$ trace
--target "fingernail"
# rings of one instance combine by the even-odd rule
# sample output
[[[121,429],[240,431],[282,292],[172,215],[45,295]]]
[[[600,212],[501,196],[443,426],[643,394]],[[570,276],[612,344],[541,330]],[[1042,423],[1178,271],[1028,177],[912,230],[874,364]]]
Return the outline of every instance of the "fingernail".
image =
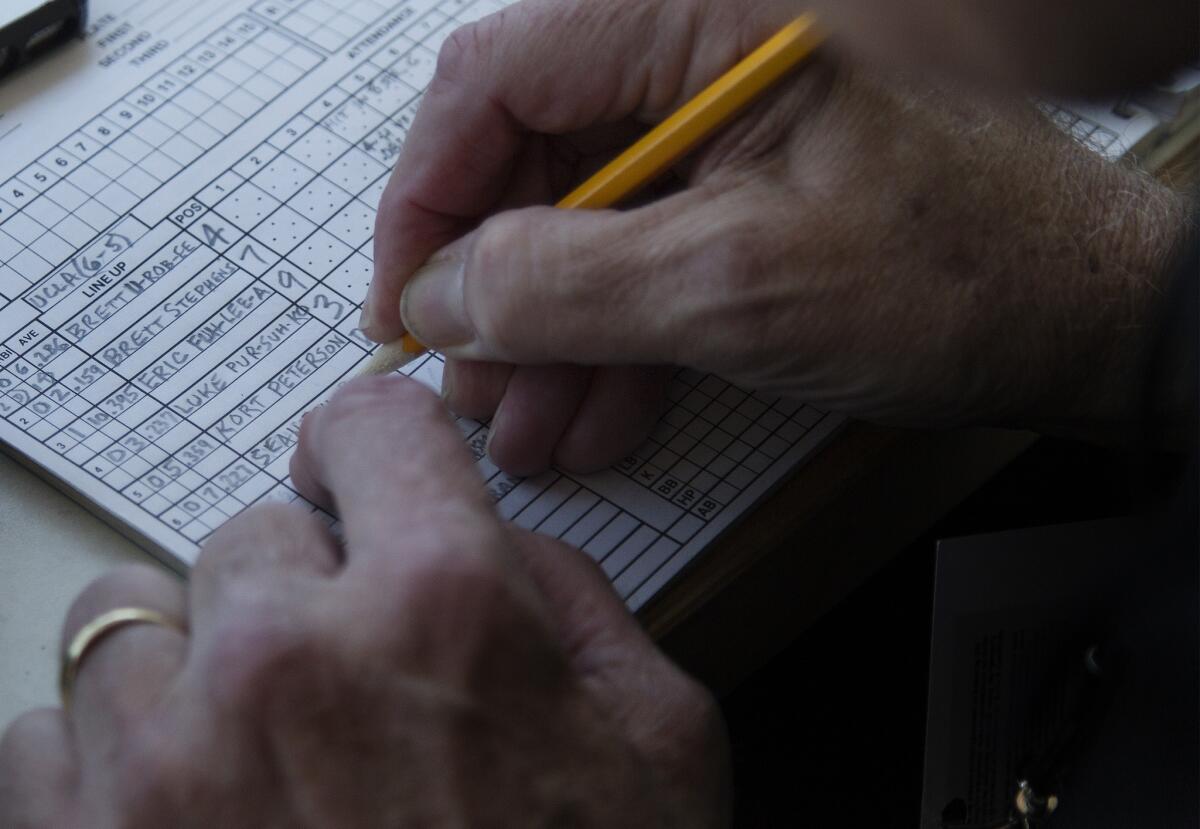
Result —
[[[360,316],[357,328],[369,337],[372,324],[371,297],[369,292],[364,299],[361,308]]]
[[[466,345],[474,340],[474,332],[466,313],[463,291],[465,268],[461,259],[446,259],[429,263],[416,273],[406,286],[401,299],[401,316],[406,329],[423,343],[432,348],[441,348]]]
[[[451,400],[453,391],[453,371],[444,367],[441,380],[441,396],[444,402],[448,404]]]
[[[491,457],[491,450],[495,433],[495,419],[494,415],[492,421],[488,426],[488,433],[485,441],[484,450],[484,454],[490,461]]]

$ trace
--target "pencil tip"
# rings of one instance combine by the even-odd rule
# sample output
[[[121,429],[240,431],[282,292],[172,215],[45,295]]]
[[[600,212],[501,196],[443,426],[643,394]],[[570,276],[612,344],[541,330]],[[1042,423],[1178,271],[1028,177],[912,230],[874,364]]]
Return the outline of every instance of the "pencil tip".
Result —
[[[414,350],[404,340],[379,346],[358,372],[358,376],[377,376],[389,374],[403,367],[424,353],[424,349]]]

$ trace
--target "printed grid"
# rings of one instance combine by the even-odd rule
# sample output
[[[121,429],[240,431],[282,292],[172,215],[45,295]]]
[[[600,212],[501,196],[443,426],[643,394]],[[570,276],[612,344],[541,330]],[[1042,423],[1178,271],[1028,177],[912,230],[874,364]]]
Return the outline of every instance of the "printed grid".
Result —
[[[199,196],[195,211],[172,216],[181,232],[167,237],[160,228],[130,228],[118,253],[153,238],[154,253],[141,263],[170,272],[190,265],[197,274],[185,287],[220,281],[241,291],[219,309],[218,317],[243,304],[271,317],[249,337],[277,336],[297,353],[328,352],[322,373],[304,386],[324,389],[308,398],[288,401],[287,411],[305,411],[348,375],[371,347],[350,324],[355,304],[325,284],[333,283],[346,293],[361,296],[368,281],[374,210],[418,94],[428,77],[440,38],[462,22],[434,10],[414,20],[406,31],[432,45],[420,47],[402,34],[314,102],[310,111],[324,123],[302,115],[212,183]],[[268,383],[223,397],[234,405],[213,409],[216,396],[203,385],[175,383],[159,362],[136,361],[148,313],[113,334],[113,324],[101,323],[98,331],[82,324],[89,312],[60,316],[63,331],[34,323],[25,334],[37,342],[32,363],[13,341],[13,360],[0,380],[9,419],[187,537],[197,542],[232,514],[263,497],[296,498],[286,482],[286,456],[298,430],[298,414],[259,442],[238,444]],[[173,359],[186,344],[198,351],[244,341],[247,330],[215,331],[211,316],[179,336],[169,352]],[[304,268],[283,258],[287,254],[302,260]],[[392,119],[381,112],[401,104]],[[262,282],[270,270],[276,288]],[[361,148],[349,143],[362,135]]]
[[[527,480],[513,478],[495,467],[486,456],[487,426],[467,419],[458,420],[502,516],[521,527],[557,537],[587,552],[602,568],[622,598],[629,598],[727,505],[748,488],[769,466],[829,415],[794,402],[747,393],[714,376],[681,369],[670,384],[671,406],[648,443],[618,467],[623,474],[663,500],[652,523],[621,509],[589,484],[589,477],[572,476],[555,470]],[[669,465],[665,473],[652,462]]]
[[[345,46],[370,23],[389,11],[393,6],[380,0],[353,0],[347,3],[327,2],[323,0],[279,0],[256,4],[252,10],[294,34],[330,52],[336,52]]]
[[[132,371],[125,364],[111,365],[111,357],[78,349],[53,332],[13,365],[26,382],[6,395],[14,404],[42,392],[8,418],[117,491],[196,541],[278,482],[279,470],[266,476],[243,462],[246,455],[213,438],[212,418],[195,414],[208,399],[195,385],[173,399],[145,392],[142,381],[125,382]],[[241,276],[245,285],[231,301],[225,295],[213,295],[227,310],[254,303],[274,317],[258,330],[265,314],[246,314],[242,326],[228,329],[240,346],[248,333],[251,343],[266,328],[280,329],[280,319],[292,322],[280,337],[307,351],[324,352],[328,361],[350,346],[345,336],[335,334],[305,310],[262,285],[251,285],[252,280],[221,256],[208,266],[232,277]],[[177,251],[186,245],[181,264],[207,250],[194,238],[181,233],[168,243]],[[185,341],[193,341],[215,318],[195,316],[200,325],[186,333]],[[367,353],[365,345],[341,364],[343,375]],[[212,336],[202,335],[200,351],[213,346]],[[191,282],[183,290],[201,283]],[[117,338],[128,337],[128,329]]]
[[[706,522],[731,503],[824,416],[822,412],[795,402],[746,392],[714,376],[701,376],[686,370],[677,375],[668,393],[673,405],[639,452],[623,460],[617,468],[629,477],[687,512],[677,520],[679,540],[687,541]]]
[[[1102,155],[1107,155],[1120,137],[1117,133],[1082,116],[1047,102],[1039,102],[1038,107],[1062,130],[1081,144]]]
[[[71,258],[74,252],[260,111],[300,77],[325,59],[247,17],[239,17],[72,135],[0,187],[0,294],[10,301]]]
[[[96,271],[119,256],[134,262],[142,284],[130,298],[98,281],[62,297],[43,290],[41,320],[31,322],[0,351],[0,413],[182,535],[198,543],[229,517],[259,500],[297,500],[286,466],[303,413],[329,397],[373,347],[354,328],[355,301],[369,282],[375,206],[433,68],[438,46],[451,29],[500,7],[497,3],[464,2],[453,5],[454,16],[432,9],[412,16],[404,29],[272,136],[152,229],[128,215],[92,244]],[[525,527],[561,537],[592,555],[627,598],[648,581],[679,549],[824,416],[814,410],[747,394],[715,378],[682,371],[671,388],[673,406],[647,446],[609,474],[658,495],[657,508],[640,518],[620,506],[603,475],[580,479],[554,471],[530,480],[512,479],[486,459],[487,424],[458,421],[502,515]],[[440,383],[441,358],[430,354],[405,371],[430,385]],[[286,351],[295,359],[281,372],[262,363]],[[160,319],[169,307],[178,311],[165,325]],[[334,517],[318,512],[336,530]]]

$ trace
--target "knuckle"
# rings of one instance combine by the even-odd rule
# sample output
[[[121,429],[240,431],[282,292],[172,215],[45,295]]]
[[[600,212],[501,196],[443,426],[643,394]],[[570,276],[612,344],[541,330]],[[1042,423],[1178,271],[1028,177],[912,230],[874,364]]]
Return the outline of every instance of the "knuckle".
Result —
[[[456,83],[486,75],[486,68],[490,62],[502,17],[493,15],[461,26],[452,31],[439,49],[434,81]]]
[[[421,561],[408,567],[405,578],[409,591],[415,596],[429,597],[437,602],[473,601],[481,597],[492,596],[503,580],[499,569],[473,550],[460,548],[443,555],[426,557]]]
[[[514,593],[509,575],[501,566],[479,551],[481,545],[494,541],[479,534],[478,541],[468,541],[470,533],[459,534],[459,539],[471,547],[459,546],[454,541],[442,554],[421,556],[417,561],[410,561],[394,579],[396,617],[388,621],[415,653],[436,653],[439,648],[448,647],[459,650],[473,641],[510,629],[519,603]],[[433,619],[439,620],[435,626],[426,623]]]
[[[224,526],[240,524],[253,529],[259,537],[265,536],[269,537],[282,533],[291,534],[293,528],[298,524],[307,524],[313,521],[311,512],[293,503],[274,503],[260,505],[239,514]]]
[[[171,813],[181,798],[196,795],[196,765],[177,747],[172,736],[150,727],[144,727],[124,736],[114,762],[111,794],[118,813],[126,817],[132,826],[151,825],[145,821],[152,816]]]
[[[679,737],[678,749],[686,754],[707,753],[715,746],[722,745],[726,739],[725,723],[716,699],[710,691],[689,676],[680,674],[674,697],[674,704],[671,714],[672,728]]]
[[[35,750],[42,743],[47,732],[51,726],[54,718],[61,717],[61,711],[54,709],[40,709],[25,712],[12,722],[0,736],[0,778],[8,776],[3,772],[10,772],[20,767],[23,762],[23,757],[28,751]]]
[[[338,391],[322,409],[306,418],[298,439],[298,454],[303,456],[305,464],[313,464],[315,469],[320,469],[333,453],[373,435],[384,441],[400,429],[411,429],[414,425],[423,426],[433,422],[448,422],[448,415],[440,398],[421,384],[408,378],[388,377],[365,377],[355,379]]]
[[[720,279],[717,286],[727,292],[737,288],[739,283],[753,285],[761,281],[769,269],[762,245],[762,233],[760,228],[751,222],[739,221],[730,225],[714,240],[706,253],[713,265],[712,273],[723,276],[737,274],[738,280]]]
[[[704,733],[710,732],[714,726],[722,722],[719,706],[711,692],[691,677],[683,677],[678,716],[685,722],[695,723],[698,730]]]
[[[65,826],[69,805],[60,794],[55,804],[46,803],[45,794],[52,792],[65,793],[76,789],[78,777],[78,767],[64,714],[61,709],[45,708],[24,713],[10,724],[0,735],[0,827]],[[55,814],[53,821],[45,811],[47,807]],[[41,819],[35,821],[35,812]]]
[[[520,255],[535,252],[532,224],[519,213],[504,213],[488,219],[480,228],[472,250],[470,266],[466,270],[464,289],[466,308],[479,336],[502,355],[511,355],[518,351],[520,338],[517,334],[529,324],[532,300],[540,304],[545,300],[535,300],[523,286],[536,285],[541,291],[549,287],[547,269],[533,257]]]
[[[685,304],[681,331],[704,332],[703,336],[695,335],[688,345],[689,350],[704,354],[713,367],[723,369],[735,355],[752,354],[760,359],[778,333],[778,321],[790,312],[785,291],[789,288],[785,282],[778,280],[778,262],[772,260],[764,240],[764,229],[749,221],[739,220],[720,228],[696,252],[700,258],[692,269],[694,290],[688,294],[692,299]]]
[[[390,378],[381,377],[358,378],[347,384],[332,397],[322,412],[322,421],[333,421],[339,423],[394,404],[402,392],[397,388],[401,385]]]
[[[295,504],[275,503],[253,507],[238,514],[219,527],[204,545],[193,568],[193,578],[239,569],[248,560],[243,553],[248,549],[254,551],[270,547],[281,539],[294,538],[315,529],[316,521],[307,510]]]
[[[181,590],[180,586],[160,570],[145,565],[123,565],[91,582],[74,600],[68,611],[63,631],[64,641],[100,614],[124,605],[150,605],[152,610],[176,605],[172,592]],[[160,600],[156,602],[151,601],[152,597]]]
[[[727,729],[714,695],[672,665],[665,675],[658,669],[650,669],[655,694],[652,701],[648,698],[649,707],[642,712],[641,723],[635,738],[641,750],[659,767],[673,769],[684,777],[695,780],[708,780],[715,783],[724,776],[719,770],[728,763],[729,743]]]
[[[406,204],[405,182],[403,176],[397,175],[393,169],[389,175],[379,199],[379,204],[373,227],[377,236],[382,236],[392,231],[396,220],[395,215]],[[398,277],[398,274],[393,274],[381,269],[373,273],[389,279]]]
[[[307,510],[293,503],[272,503],[252,507],[233,517],[214,533],[203,555],[215,556],[220,554],[220,548],[233,543],[238,543],[247,538],[257,540],[271,537],[279,533],[289,533],[298,522],[308,522],[312,517]]]
[[[220,618],[213,622],[205,655],[211,666],[212,699],[219,708],[235,712],[259,714],[268,708],[271,701],[281,689],[306,687],[310,672],[319,669],[319,646],[311,628],[301,614],[282,606],[263,592],[243,586],[232,591]]]
[[[321,436],[345,433],[358,434],[364,430],[364,420],[390,422],[395,422],[444,416],[440,400],[431,391],[415,381],[392,377],[365,377],[356,379],[349,383],[332,398],[321,413],[318,430]]]
[[[296,450],[289,465],[294,470],[297,464],[306,468],[316,457],[315,451],[316,447],[314,434],[316,423],[320,416],[319,411],[310,411],[301,418],[300,427],[297,439]]]

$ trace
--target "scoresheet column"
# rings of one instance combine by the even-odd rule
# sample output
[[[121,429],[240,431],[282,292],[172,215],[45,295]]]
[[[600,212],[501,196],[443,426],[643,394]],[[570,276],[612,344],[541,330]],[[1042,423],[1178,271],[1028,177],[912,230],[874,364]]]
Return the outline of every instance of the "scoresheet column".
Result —
[[[174,214],[171,218],[241,275],[226,300],[193,335],[202,351],[218,356],[209,370],[173,397],[171,407],[203,432],[197,442],[175,453],[184,460],[193,449],[204,454],[194,467],[204,478],[179,505],[192,519],[180,531],[197,541],[222,522],[271,491],[282,490],[290,500],[295,495],[286,487],[287,467],[252,451],[264,432],[269,434],[329,391],[367,352],[333,330],[336,320],[325,319],[302,303],[307,296],[313,307],[336,304],[299,291],[307,276],[294,270],[282,257],[295,243],[303,227],[293,213],[249,183],[255,171],[267,163],[260,149],[243,160]],[[272,367],[282,358],[289,361],[283,371]]]

